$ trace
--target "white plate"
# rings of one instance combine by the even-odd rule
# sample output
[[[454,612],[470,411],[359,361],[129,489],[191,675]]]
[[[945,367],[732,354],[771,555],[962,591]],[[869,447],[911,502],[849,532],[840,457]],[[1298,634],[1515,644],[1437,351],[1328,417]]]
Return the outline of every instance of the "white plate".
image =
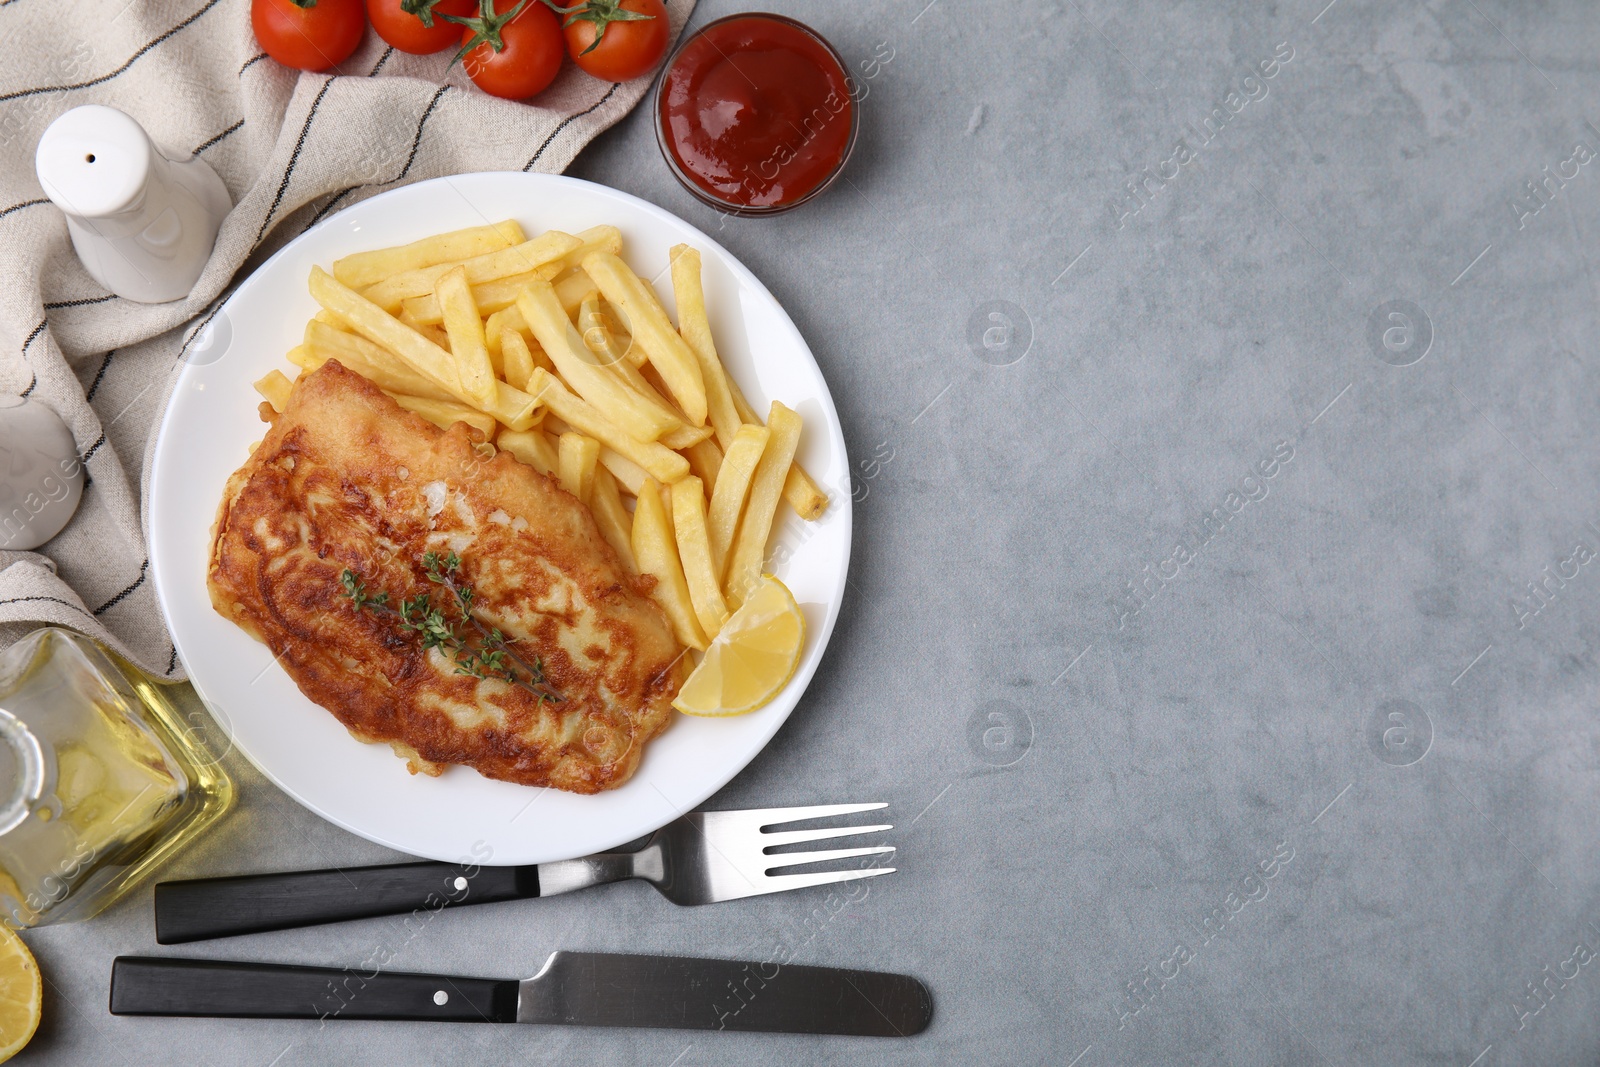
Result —
[[[243,754],[278,786],[315,813],[356,834],[407,853],[449,862],[534,863],[595,853],[643,835],[707,800],[759,752],[790,714],[816,670],[840,610],[849,558],[852,518],[847,456],[834,403],[806,343],[774,297],[743,265],[706,235],[656,206],[615,190],[571,178],[503,172],[463,175],[418,183],[374,197],[326,219],[275,255],[239,287],[193,346],[160,429],[152,470],[149,507],[151,559],[156,589],[188,675]],[[807,646],[793,681],[774,702],[750,715],[721,721],[679,717],[649,747],[636,776],[621,788],[590,797],[493,781],[458,766],[438,778],[411,775],[387,745],[360,744],[326,711],[306,699],[264,646],[214,612],[204,586],[209,534],[226,480],[264,433],[252,383],[272,368],[291,369],[285,358],[317,306],[306,291],[309,270],[353,251],[405,243],[440,231],[513,217],[531,234],[554,227],[571,233],[603,222],[617,225],[624,235],[625,259],[646,280],[665,274],[670,246],[686,242],[702,251],[706,300],[715,338],[727,367],[758,411],[780,398],[805,419],[800,458],[832,498],[823,520],[805,524],[786,507],[773,535],[774,567],[807,614]],[[656,285],[670,309],[670,281]]]

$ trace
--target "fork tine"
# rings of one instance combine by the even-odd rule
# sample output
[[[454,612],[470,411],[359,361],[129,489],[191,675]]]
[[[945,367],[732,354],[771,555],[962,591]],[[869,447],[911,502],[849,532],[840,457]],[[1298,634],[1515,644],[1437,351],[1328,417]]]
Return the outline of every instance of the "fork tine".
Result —
[[[885,831],[893,828],[892,824],[835,827],[794,831],[764,833],[760,838],[764,847],[770,848],[784,845]]]
[[[811,887],[873,877],[893,873],[896,868],[867,868],[854,870],[814,873],[768,876],[760,884],[760,892],[764,894]]]
[[[811,819],[850,814],[881,809],[888,806],[886,801],[876,803],[828,805],[783,808],[757,809],[744,813],[760,821],[759,825],[764,828],[770,826]]]
[[[790,853],[767,856],[768,871],[800,865],[861,856],[881,854],[895,851],[895,847],[886,845],[832,850],[804,853]]]

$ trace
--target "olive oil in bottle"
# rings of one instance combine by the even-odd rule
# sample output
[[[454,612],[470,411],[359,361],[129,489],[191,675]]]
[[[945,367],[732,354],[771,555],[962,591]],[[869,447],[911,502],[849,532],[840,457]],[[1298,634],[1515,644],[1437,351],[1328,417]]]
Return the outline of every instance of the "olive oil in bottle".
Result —
[[[216,727],[188,687],[160,687],[83,636],[61,628],[38,630],[0,654],[0,921],[17,928],[88,918],[102,910],[214,822],[231,804],[232,787],[206,734]],[[186,715],[175,700],[189,705]]]

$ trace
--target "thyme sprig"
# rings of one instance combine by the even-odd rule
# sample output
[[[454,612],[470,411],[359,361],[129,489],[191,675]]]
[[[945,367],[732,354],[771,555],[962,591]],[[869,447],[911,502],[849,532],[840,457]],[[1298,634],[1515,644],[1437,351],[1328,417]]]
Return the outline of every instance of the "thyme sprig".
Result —
[[[399,609],[392,606],[388,591],[369,592],[359,575],[347,568],[341,573],[342,594],[358,611],[369,610],[396,618],[403,629],[418,635],[425,651],[437,648],[453,662],[456,674],[482,679],[495,678],[515,685],[547,701],[558,702],[565,698],[546,681],[541,657],[535,655],[531,662],[518,654],[498,627],[487,627],[473,615],[475,589],[460,580],[461,559],[453,552],[442,554],[430,551],[423,558],[423,567],[429,582],[442,588],[453,616],[436,604],[428,590],[400,601]]]

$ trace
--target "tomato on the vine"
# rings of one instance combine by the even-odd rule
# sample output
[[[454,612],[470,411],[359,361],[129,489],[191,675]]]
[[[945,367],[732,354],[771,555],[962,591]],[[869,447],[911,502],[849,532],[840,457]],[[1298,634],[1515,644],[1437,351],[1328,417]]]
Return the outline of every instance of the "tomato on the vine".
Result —
[[[662,0],[589,0],[564,9],[564,35],[568,51],[578,66],[594,77],[616,82],[631,80],[652,70],[665,54],[669,41],[668,16]]]
[[[477,10],[476,0],[366,0],[367,15],[378,35],[388,44],[401,52],[420,55],[436,53],[459,44],[461,40],[460,26],[442,16],[471,17]]]
[[[283,65],[312,72],[327,70],[349,57],[360,43],[365,27],[362,0],[252,0],[251,9],[252,28],[260,45],[267,54]]]
[[[466,27],[459,56],[468,75],[485,92],[502,98],[520,100],[534,96],[549,86],[559,72],[564,52],[560,22],[549,8],[536,0],[481,0],[479,17],[457,20]]]

